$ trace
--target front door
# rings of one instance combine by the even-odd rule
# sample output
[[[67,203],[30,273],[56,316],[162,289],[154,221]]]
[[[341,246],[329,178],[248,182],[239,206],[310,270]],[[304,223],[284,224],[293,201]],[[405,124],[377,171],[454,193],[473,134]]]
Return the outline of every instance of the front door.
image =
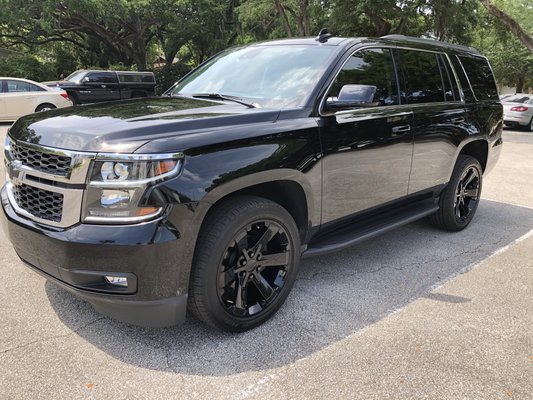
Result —
[[[402,197],[407,196],[413,149],[413,115],[408,106],[400,105],[398,83],[390,49],[375,48],[357,51],[350,57],[341,70],[328,93],[326,98],[335,100],[344,85],[359,84],[376,86],[374,106],[338,111],[333,115],[321,117],[321,136],[324,155],[323,162],[323,204],[322,224],[340,219]],[[328,115],[327,106],[322,114]]]

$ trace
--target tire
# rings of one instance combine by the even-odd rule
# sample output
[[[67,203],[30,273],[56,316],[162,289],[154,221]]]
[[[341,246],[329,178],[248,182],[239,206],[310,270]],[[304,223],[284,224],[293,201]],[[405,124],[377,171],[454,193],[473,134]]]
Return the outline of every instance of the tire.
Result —
[[[439,204],[439,210],[428,217],[431,224],[442,229],[450,231],[459,231],[467,227],[473,218],[478,206],[480,198],[482,186],[482,169],[478,160],[471,156],[461,155],[458,158],[449,183],[440,195]]]
[[[533,132],[533,116],[528,126],[527,124],[525,128],[527,132]]]
[[[45,103],[40,105],[35,109],[35,112],[39,112],[46,111],[58,108],[55,105],[47,103]]]
[[[76,96],[74,94],[70,94],[69,92],[68,96],[70,100],[74,106],[79,104],[79,103]]]
[[[209,216],[201,230],[196,247],[191,275],[189,293],[189,311],[196,317],[209,325],[225,331],[240,332],[256,327],[271,318],[284,302],[292,287],[298,272],[300,255],[300,242],[298,229],[291,215],[280,205],[264,198],[249,196],[241,196],[228,199],[218,206]]]

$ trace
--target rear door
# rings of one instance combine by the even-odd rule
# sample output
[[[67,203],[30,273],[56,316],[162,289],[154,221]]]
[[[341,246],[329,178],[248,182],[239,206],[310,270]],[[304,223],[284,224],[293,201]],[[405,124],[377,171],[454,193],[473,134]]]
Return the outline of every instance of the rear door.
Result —
[[[4,94],[6,115],[12,119],[16,119],[22,116],[35,112],[35,91],[36,86],[28,82],[16,80],[11,80],[7,79],[4,88],[6,92]]]
[[[465,123],[465,106],[461,99],[455,77],[449,63],[447,56],[443,53],[417,50],[399,49],[394,51],[396,59],[400,69],[400,84],[402,96],[402,102],[409,104],[414,116],[414,146],[412,168],[409,185],[409,194],[415,193],[446,184],[450,176],[450,169],[455,160],[457,147],[466,131],[467,127]]]
[[[322,222],[326,223],[340,219],[407,195],[409,175],[411,167],[413,132],[412,131],[412,111],[406,106],[400,105],[397,79],[391,50],[386,48],[373,48],[356,51],[345,63],[328,92],[327,98],[337,98],[342,86],[351,84],[371,85],[377,87],[374,98],[375,106],[368,108],[354,108],[326,115],[321,118],[321,138],[324,152],[323,165],[323,211]]]

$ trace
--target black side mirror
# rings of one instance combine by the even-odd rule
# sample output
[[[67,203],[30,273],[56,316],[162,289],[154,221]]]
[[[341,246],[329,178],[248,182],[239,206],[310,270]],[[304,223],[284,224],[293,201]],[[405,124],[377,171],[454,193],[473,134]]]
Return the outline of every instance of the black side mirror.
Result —
[[[327,109],[337,110],[361,107],[375,107],[379,105],[379,102],[375,102],[374,98],[377,90],[376,86],[355,84],[353,85],[344,85],[339,94],[337,99],[333,99],[331,98],[327,100],[326,105]]]

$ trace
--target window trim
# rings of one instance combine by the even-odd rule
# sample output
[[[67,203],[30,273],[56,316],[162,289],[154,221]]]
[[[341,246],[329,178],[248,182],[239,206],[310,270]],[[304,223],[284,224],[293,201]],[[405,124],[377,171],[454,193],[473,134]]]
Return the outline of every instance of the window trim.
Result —
[[[365,108],[366,111],[380,109],[384,107],[419,106],[451,104],[465,104],[464,94],[460,83],[458,77],[447,52],[441,51],[422,49],[404,46],[398,46],[373,44],[360,47],[349,54],[334,74],[318,105],[318,113],[319,117],[327,117],[349,113],[359,110],[361,108],[355,108],[348,110],[343,110],[332,113],[325,112],[325,105],[327,100],[327,96],[338,76],[351,57],[360,51],[370,49],[387,49],[391,50],[397,85],[399,91],[399,73],[395,58],[392,50],[396,49],[416,51],[437,54],[441,54],[448,58],[448,61],[454,75],[461,99],[461,100],[414,104],[404,104],[370,107],[372,108]],[[453,56],[458,56],[454,52]],[[469,86],[471,82],[468,80]]]

